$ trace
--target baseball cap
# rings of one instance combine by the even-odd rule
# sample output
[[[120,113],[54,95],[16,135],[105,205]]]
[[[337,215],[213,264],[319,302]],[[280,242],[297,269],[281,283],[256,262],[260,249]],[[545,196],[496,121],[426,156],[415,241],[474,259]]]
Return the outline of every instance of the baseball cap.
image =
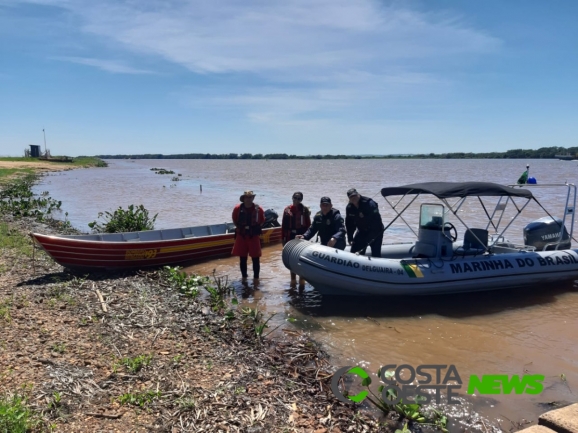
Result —
[[[353,197],[351,196],[359,195],[359,194],[355,188],[352,188],[348,190],[347,193],[348,198]]]

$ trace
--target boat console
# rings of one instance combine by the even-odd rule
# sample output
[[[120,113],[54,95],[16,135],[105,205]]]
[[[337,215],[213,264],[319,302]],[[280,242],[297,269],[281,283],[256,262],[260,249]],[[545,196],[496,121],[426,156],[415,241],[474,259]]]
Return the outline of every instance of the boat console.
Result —
[[[420,219],[418,235],[418,240],[415,245],[414,254],[414,258],[430,258],[451,257],[453,254],[453,243],[457,238],[457,231],[454,225],[448,222],[444,222],[444,206],[440,204],[422,204],[420,210]]]

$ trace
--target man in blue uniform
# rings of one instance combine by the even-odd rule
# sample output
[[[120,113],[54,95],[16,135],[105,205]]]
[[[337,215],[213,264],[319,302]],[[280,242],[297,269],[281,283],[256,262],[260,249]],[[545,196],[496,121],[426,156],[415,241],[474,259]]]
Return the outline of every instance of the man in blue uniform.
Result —
[[[353,188],[347,191],[347,195],[349,199],[349,203],[346,208],[346,216],[345,223],[347,234],[347,239],[351,246],[351,253],[359,252],[364,255],[367,246],[371,246],[372,257],[381,257],[381,246],[383,239],[384,226],[379,211],[377,203],[369,197],[362,196]]]
[[[295,238],[309,240],[318,233],[321,240],[321,244],[343,250],[346,246],[345,237],[345,231],[344,222],[339,210],[333,208],[330,197],[321,197],[320,204],[321,211],[316,214],[311,225],[303,235],[297,235]]]

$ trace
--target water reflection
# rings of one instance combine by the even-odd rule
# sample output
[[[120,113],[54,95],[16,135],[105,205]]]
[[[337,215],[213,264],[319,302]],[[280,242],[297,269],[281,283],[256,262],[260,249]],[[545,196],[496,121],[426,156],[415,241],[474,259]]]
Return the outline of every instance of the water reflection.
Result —
[[[324,296],[312,288],[300,291],[292,288],[286,292],[292,306],[303,314],[315,316],[364,317],[389,318],[413,317],[417,315],[434,314],[445,317],[462,319],[475,316],[493,315],[508,310],[524,308],[539,305],[544,306],[556,302],[559,295],[569,292],[578,292],[578,285],[574,280],[561,283],[554,288],[537,285],[514,289],[429,296],[398,296],[385,298],[381,297],[361,296]]]

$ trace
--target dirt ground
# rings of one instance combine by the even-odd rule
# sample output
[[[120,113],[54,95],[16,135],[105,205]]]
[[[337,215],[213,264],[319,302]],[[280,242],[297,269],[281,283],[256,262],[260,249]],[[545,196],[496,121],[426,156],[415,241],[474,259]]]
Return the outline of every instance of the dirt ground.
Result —
[[[290,326],[284,331],[280,329],[263,339],[257,338],[250,322],[245,321],[238,311],[233,319],[211,309],[205,300],[192,300],[170,286],[159,272],[153,271],[118,274],[71,274],[39,250],[34,252],[34,258],[21,255],[17,249],[4,248],[0,259],[0,395],[18,394],[27,396],[27,403],[39,416],[38,431],[78,432],[310,432],[321,433],[393,431],[399,422],[391,419],[378,423],[375,417],[336,400],[328,387],[332,367],[316,343]],[[32,230],[51,231],[33,220],[3,221],[11,227],[8,236],[17,236]]]
[[[61,171],[67,169],[76,168],[72,166],[64,166],[66,165],[37,161],[39,162],[17,161],[4,161],[0,160],[0,169],[30,168],[34,169],[38,171]]]

